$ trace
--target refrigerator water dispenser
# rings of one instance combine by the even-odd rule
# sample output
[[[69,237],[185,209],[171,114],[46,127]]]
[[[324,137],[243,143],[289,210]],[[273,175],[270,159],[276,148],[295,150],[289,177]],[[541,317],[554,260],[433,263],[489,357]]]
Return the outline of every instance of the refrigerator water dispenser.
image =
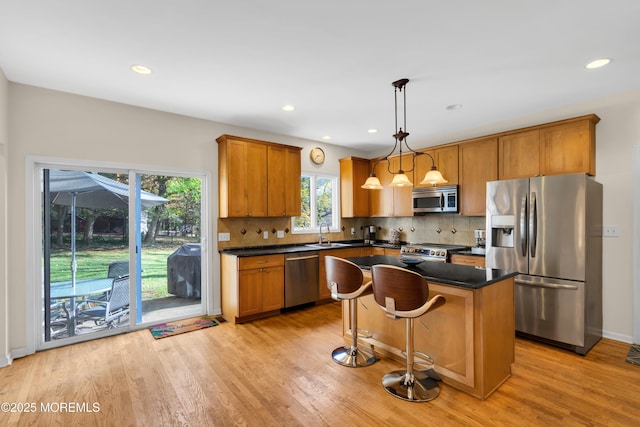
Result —
[[[514,215],[495,215],[491,217],[491,246],[496,247],[514,247]]]

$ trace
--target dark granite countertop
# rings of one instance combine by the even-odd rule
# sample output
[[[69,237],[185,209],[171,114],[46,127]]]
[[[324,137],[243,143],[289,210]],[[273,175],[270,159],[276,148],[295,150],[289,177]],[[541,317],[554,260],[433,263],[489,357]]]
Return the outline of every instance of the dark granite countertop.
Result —
[[[352,258],[348,259],[366,271],[374,265],[383,264],[398,266],[419,273],[428,280],[449,285],[472,289],[478,289],[519,274],[513,271],[498,269],[489,269],[471,266],[451,264],[447,263],[423,261],[422,263],[415,265],[407,265],[402,262],[400,257],[377,255]]]
[[[283,254],[299,252],[304,252],[334,249],[341,249],[357,247],[366,247],[400,248],[402,244],[392,245],[386,242],[380,242],[373,245],[366,245],[361,241],[345,241],[343,242],[333,242],[341,245],[339,246],[327,246],[323,247],[311,246],[306,246],[309,244],[286,245],[266,246],[260,247],[234,248],[224,249],[220,252],[221,254],[232,255],[240,257],[256,256],[276,254]]]

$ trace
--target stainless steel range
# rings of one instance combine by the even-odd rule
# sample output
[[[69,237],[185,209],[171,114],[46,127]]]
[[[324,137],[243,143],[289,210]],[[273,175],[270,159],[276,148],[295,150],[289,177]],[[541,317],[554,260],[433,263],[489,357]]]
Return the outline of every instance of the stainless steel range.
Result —
[[[451,250],[452,251],[468,249],[467,246],[440,244],[419,243],[421,244],[408,244],[401,247],[401,257],[412,257],[419,258],[426,261],[443,262],[448,262]]]

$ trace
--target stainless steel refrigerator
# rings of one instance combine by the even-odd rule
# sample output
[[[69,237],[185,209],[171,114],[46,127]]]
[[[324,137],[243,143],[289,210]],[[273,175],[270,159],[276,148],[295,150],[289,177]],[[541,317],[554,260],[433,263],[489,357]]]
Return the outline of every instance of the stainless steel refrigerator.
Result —
[[[570,174],[488,182],[486,196],[486,267],[515,270],[520,273],[515,280],[515,323],[517,332],[584,354],[602,337],[602,185],[584,174]]]

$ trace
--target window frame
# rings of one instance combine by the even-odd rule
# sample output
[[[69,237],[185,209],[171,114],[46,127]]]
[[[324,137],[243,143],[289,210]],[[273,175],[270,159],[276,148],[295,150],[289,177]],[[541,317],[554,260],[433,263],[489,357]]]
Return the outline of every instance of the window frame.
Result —
[[[318,178],[330,179],[332,183],[332,226],[328,227],[330,232],[340,232],[340,179],[339,175],[328,173],[311,172],[303,171],[301,174],[301,180],[306,177],[311,178],[310,188],[315,188],[316,182]],[[311,227],[305,228],[296,227],[296,219],[300,216],[295,216],[291,217],[291,234],[315,234],[319,233],[319,226],[316,213],[317,197],[311,197]],[[310,196],[316,193],[310,192]],[[301,204],[304,202],[301,196]]]

